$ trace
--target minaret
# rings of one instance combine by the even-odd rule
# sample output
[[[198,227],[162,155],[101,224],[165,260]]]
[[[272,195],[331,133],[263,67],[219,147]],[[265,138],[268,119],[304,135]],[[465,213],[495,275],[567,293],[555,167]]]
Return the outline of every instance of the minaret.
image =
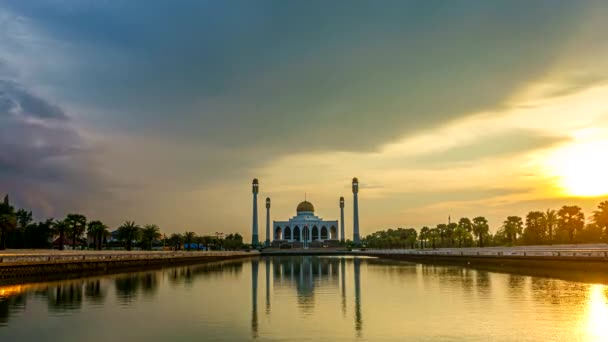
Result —
[[[340,239],[343,244],[345,241],[345,237],[344,218],[344,197],[340,197],[340,203],[339,201],[341,215],[340,222],[340,230],[341,228],[340,235]]]
[[[253,212],[252,235],[252,244],[255,248],[259,244],[258,229],[258,218],[257,201],[257,197],[259,190],[259,183],[257,178],[255,178],[252,183],[253,201]]]
[[[270,212],[271,202],[270,198],[266,198],[266,246],[270,246],[271,241],[270,236]]]
[[[360,245],[359,222],[358,207],[358,189],[359,183],[357,178],[353,178],[352,182],[353,202],[353,242],[356,246]]]

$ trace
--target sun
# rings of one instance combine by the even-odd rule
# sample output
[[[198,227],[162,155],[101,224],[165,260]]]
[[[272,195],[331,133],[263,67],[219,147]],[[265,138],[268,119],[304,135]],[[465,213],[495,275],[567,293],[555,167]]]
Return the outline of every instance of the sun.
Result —
[[[548,163],[553,175],[557,176],[561,190],[567,195],[586,197],[594,197],[608,194],[608,141],[594,141],[590,142],[574,143],[558,150],[550,157]]]

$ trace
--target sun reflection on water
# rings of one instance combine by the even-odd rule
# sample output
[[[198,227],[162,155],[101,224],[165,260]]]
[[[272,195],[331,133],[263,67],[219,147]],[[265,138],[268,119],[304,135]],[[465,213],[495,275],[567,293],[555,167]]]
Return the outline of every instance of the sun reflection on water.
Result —
[[[592,285],[590,288],[588,307],[587,323],[588,341],[608,341],[608,306],[606,292],[608,288],[603,285]]]

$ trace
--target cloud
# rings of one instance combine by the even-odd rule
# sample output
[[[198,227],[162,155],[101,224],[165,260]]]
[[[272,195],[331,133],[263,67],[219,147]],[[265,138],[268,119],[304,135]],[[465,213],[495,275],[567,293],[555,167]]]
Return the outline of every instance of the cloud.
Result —
[[[70,123],[69,118],[60,107],[35,94],[18,82],[0,79],[0,189],[8,192],[18,205],[28,207],[39,215],[59,216],[66,210],[82,209],[89,198],[102,193],[102,182],[96,168],[96,163],[92,156],[94,150]]]
[[[460,164],[469,164],[478,163],[483,159],[502,158],[522,154],[551,147],[569,141],[570,137],[548,136],[543,132],[521,129],[511,129],[504,132],[489,136],[483,136],[476,140],[468,143],[452,147],[442,151],[428,154],[415,159],[415,163],[427,166],[442,167],[454,166]]]

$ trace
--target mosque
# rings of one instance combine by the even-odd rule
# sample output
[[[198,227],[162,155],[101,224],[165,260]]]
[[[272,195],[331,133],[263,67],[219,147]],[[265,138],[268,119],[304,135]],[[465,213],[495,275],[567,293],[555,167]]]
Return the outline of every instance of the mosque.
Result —
[[[340,213],[340,221],[336,220],[324,220],[314,214],[315,209],[313,204],[305,200],[298,205],[296,209],[296,215],[286,221],[273,221],[271,230],[270,219],[270,212],[271,202],[270,198],[266,198],[266,239],[264,245],[277,248],[286,245],[295,248],[301,248],[331,246],[331,247],[338,246],[346,240],[344,222],[344,197],[340,197],[339,203]],[[353,241],[355,245],[360,245],[358,207],[358,188],[359,182],[357,178],[353,178],[352,182],[353,202]],[[256,246],[260,245],[258,230],[257,196],[259,191],[259,182],[257,178],[252,181],[253,203],[252,245]],[[338,224],[340,224],[340,232],[338,232]]]

